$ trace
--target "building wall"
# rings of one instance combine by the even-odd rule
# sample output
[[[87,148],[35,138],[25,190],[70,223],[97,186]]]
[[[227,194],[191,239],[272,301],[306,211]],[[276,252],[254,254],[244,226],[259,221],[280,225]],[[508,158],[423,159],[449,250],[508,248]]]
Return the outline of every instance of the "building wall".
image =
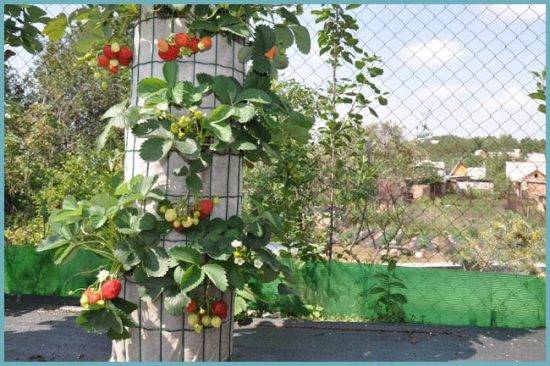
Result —
[[[487,181],[456,181],[456,186],[458,190],[493,190],[493,182]]]

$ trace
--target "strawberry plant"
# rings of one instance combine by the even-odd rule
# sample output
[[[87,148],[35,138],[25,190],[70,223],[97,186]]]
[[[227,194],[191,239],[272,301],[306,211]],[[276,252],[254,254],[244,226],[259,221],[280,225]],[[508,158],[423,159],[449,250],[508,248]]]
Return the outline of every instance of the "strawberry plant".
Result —
[[[55,250],[56,263],[61,263],[77,250],[88,250],[106,258],[110,266],[82,295],[82,312],[77,323],[92,331],[105,332],[113,339],[127,338],[132,325],[129,316],[136,306],[119,298],[121,279],[131,277],[132,282],[138,284],[140,299],[154,301],[160,298],[167,312],[176,316],[188,311],[188,324],[200,333],[205,327],[217,328],[230,315],[227,303],[216,294],[230,289],[241,289],[251,282],[270,282],[282,276],[288,276],[288,271],[266,247],[273,231],[280,228],[279,220],[267,211],[255,216],[234,216],[224,219],[213,217],[218,198],[204,195],[201,173],[213,165],[213,155],[236,151],[248,161],[268,160],[277,157],[281,142],[290,140],[300,144],[308,141],[312,119],[292,109],[286,99],[272,90],[271,83],[279,70],[287,66],[286,49],[295,43],[303,53],[309,52],[309,33],[285,7],[274,7],[282,20],[281,24],[266,26],[263,21],[271,15],[268,7],[242,6],[196,6],[191,7],[155,7],[156,16],[183,16],[189,32],[173,34],[156,42],[156,50],[163,61],[162,78],[146,77],[137,82],[137,91],[141,105],[128,105],[127,101],[113,105],[100,117],[107,123],[96,144],[99,149],[103,148],[116,129],[125,129],[144,141],[139,148],[139,155],[144,162],[164,161],[170,153],[178,154],[183,160],[182,165],[171,167],[176,176],[185,177],[187,193],[177,201],[168,201],[165,193],[155,188],[156,178],[135,177],[119,185],[113,193],[103,194],[81,201],[67,197],[61,209],[53,212],[50,218],[52,235],[42,243],[38,250]],[[243,82],[229,76],[198,74],[196,84],[179,75],[178,58],[210,50],[213,37],[226,37],[229,41],[243,44],[238,56],[241,62],[251,61]],[[107,41],[99,36],[93,47],[103,47],[96,63],[116,73],[120,65],[129,64],[131,52],[114,40],[121,39],[115,29]],[[185,239],[166,251],[160,243],[172,231],[185,234]],[[200,110],[204,98],[210,96],[217,100],[217,106],[208,113]]]

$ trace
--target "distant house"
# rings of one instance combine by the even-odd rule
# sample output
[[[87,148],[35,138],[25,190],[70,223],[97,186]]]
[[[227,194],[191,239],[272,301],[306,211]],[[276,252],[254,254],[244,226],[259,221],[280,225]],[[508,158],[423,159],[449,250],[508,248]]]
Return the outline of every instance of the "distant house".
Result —
[[[469,168],[463,161],[459,161],[452,169],[448,177],[448,185],[450,190],[466,191],[469,190],[493,190],[493,182],[486,179],[486,167],[473,167]]]
[[[462,161],[458,161],[455,165],[451,170],[448,176],[449,180],[458,179],[467,179],[468,175],[468,167]]]
[[[506,177],[513,183],[515,194],[519,197],[524,197],[523,191],[528,191],[528,184],[532,192],[543,192],[545,197],[546,180],[545,182],[546,166],[545,162],[533,162],[527,161],[525,162],[506,162]]]
[[[439,181],[433,181],[433,177],[427,181],[420,179],[413,179],[412,183],[410,186],[409,192],[412,199],[417,199],[427,195],[431,198],[442,196],[444,194],[446,173],[445,168],[445,163],[441,161],[437,161],[423,160],[415,165],[415,169],[432,168],[434,173],[439,177]]]
[[[537,198],[540,196],[546,196],[546,177],[544,173],[537,169],[531,173],[526,176],[522,182],[525,188],[526,194],[527,192],[527,197],[532,198]]]

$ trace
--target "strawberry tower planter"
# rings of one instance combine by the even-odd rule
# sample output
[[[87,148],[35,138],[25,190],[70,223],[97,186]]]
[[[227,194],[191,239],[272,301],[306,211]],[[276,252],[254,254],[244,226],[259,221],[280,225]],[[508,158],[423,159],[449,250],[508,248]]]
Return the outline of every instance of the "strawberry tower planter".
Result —
[[[97,65],[112,74],[132,69],[132,99],[115,105],[105,112],[106,127],[98,139],[98,148],[105,146],[116,128],[123,129],[125,149],[124,179],[112,185],[113,190],[79,201],[68,195],[59,209],[53,210],[50,219],[51,234],[37,250],[55,250],[55,263],[63,263],[77,250],[87,250],[105,258],[107,263],[98,271],[97,280],[81,293],[82,310],[76,322],[88,331],[105,334],[113,340],[111,361],[223,361],[232,359],[233,314],[245,309],[245,299],[255,295],[259,284],[289,277],[287,269],[267,247],[272,231],[280,227],[277,218],[264,209],[252,207],[242,216],[243,162],[269,161],[278,157],[278,149],[287,138],[301,143],[308,141],[312,120],[295,111],[285,99],[273,92],[271,84],[278,70],[287,67],[286,49],[296,43],[301,52],[309,53],[309,33],[286,8],[238,5],[143,6],[134,29],[133,51],[126,44],[106,43],[97,52]],[[276,13],[284,21],[274,26],[270,16]],[[244,294],[235,306],[237,290]],[[289,293],[284,284],[279,284],[281,292]]]
[[[111,360],[116,361],[222,361],[231,359],[233,324],[233,291],[229,290],[221,294],[229,307],[229,317],[222,321],[220,328],[207,328],[199,334],[188,324],[185,314],[181,316],[170,315],[163,309],[164,295],[155,301],[140,301],[137,284],[133,284],[131,279],[125,279],[123,289],[123,298],[140,305],[132,316],[138,327],[130,329],[131,339],[114,341]],[[171,33],[186,33],[187,29],[181,19],[155,17],[150,15],[150,8],[144,5],[141,18],[136,25],[134,40],[134,63],[132,77],[132,91],[131,104],[142,105],[137,91],[139,80],[150,77],[162,78],[164,61],[158,55],[154,40],[167,38]],[[199,173],[202,184],[200,195],[207,198],[218,197],[220,202],[215,208],[211,216],[226,220],[231,216],[240,214],[242,205],[242,156],[237,150],[223,151],[212,154],[212,165]],[[171,151],[161,161],[149,162],[142,159],[138,151],[145,139],[134,136],[130,129],[125,129],[125,160],[124,169],[125,181],[139,175],[158,177],[157,185],[164,190],[168,200],[174,202],[187,196],[188,190],[185,177],[176,175],[174,169],[188,165],[176,151]],[[232,77],[242,83],[245,71],[244,64],[236,57],[244,41],[238,40],[229,43],[226,37],[219,35],[212,37],[212,49],[177,61],[179,79],[198,84],[197,75],[202,73],[214,76],[223,75]],[[168,249],[186,241],[185,234],[172,231],[161,239],[163,248]],[[199,110],[208,115],[219,103],[213,94],[203,99]]]

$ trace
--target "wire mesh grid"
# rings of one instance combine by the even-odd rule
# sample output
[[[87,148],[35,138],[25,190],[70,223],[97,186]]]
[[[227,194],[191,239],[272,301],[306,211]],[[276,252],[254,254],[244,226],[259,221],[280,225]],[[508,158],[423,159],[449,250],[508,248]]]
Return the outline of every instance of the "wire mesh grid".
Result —
[[[133,360],[137,353],[139,361],[176,361],[178,357],[182,361],[221,361],[231,359],[234,291],[229,291],[225,294],[218,291],[218,296],[229,304],[229,317],[223,321],[219,329],[204,329],[200,335],[191,328],[185,326],[186,315],[175,317],[165,313],[163,303],[166,297],[162,294],[158,304],[149,302],[143,310],[143,301],[135,298],[129,300],[139,302],[137,326],[132,332],[138,332],[138,352],[124,352],[124,361]],[[211,167],[202,173],[203,188],[200,195],[204,197],[217,197],[221,200],[211,216],[226,219],[241,212],[242,156],[232,151],[226,154],[214,154]],[[172,33],[185,30],[181,21],[150,17],[141,21],[136,25],[134,45],[135,59],[132,68],[133,94],[132,101],[136,106],[138,102],[136,84],[145,77],[161,77],[163,64],[158,58],[153,41],[160,37],[165,37]],[[143,141],[131,135],[129,130],[125,134],[126,153],[124,170],[127,179],[140,174],[147,176],[158,175],[158,185],[164,188],[166,198],[173,202],[184,199],[190,204],[190,200],[184,179],[174,174],[173,170],[186,164],[177,153],[170,152],[164,161],[150,163],[142,160],[138,155],[139,145]],[[201,72],[231,76],[242,81],[244,74],[244,66],[237,59],[237,42],[229,44],[219,37],[214,37],[213,42],[214,60],[197,60],[201,56],[194,55],[191,59],[178,62],[180,77],[197,84],[197,74]],[[162,246],[167,249],[188,241],[184,235],[173,231],[162,238]],[[159,336],[158,344],[148,342],[149,351],[142,353],[142,342],[148,338],[147,333],[152,334],[157,332]],[[217,101],[212,97],[200,108],[205,111],[211,110],[216,107]],[[152,312],[158,312],[158,319],[148,319],[152,326],[146,327],[143,318]],[[180,327],[169,326],[180,322]],[[205,295],[208,288],[203,286]],[[144,8],[142,15],[148,14]],[[126,341],[122,341],[125,350]]]

